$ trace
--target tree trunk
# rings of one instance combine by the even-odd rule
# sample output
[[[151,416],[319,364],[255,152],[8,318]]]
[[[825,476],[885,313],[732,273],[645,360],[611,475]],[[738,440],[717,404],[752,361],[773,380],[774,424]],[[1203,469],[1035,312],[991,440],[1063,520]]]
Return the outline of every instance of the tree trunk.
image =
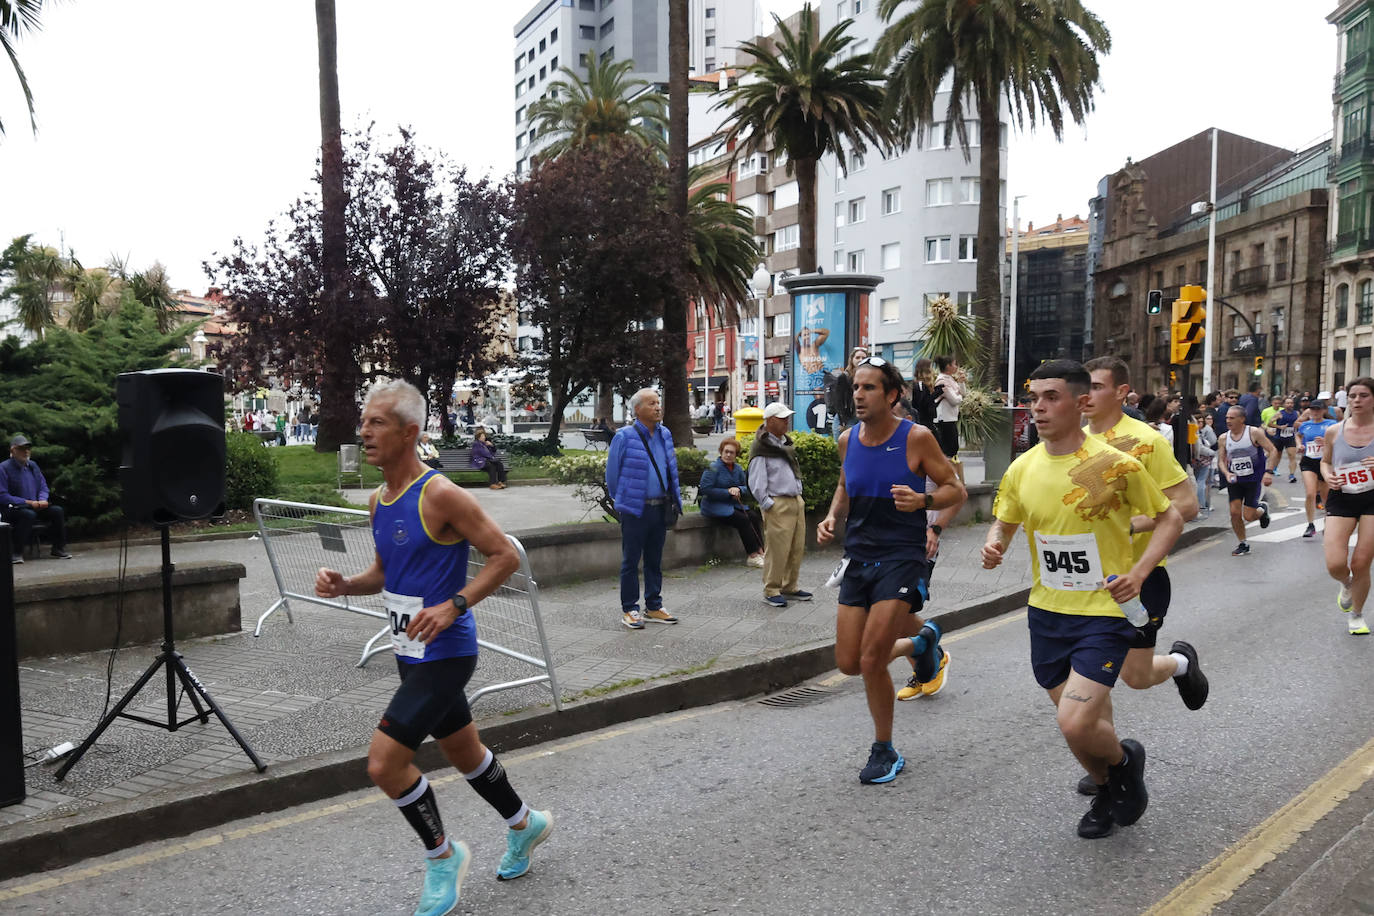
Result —
[[[593,418],[594,424],[597,419],[604,417],[610,425],[614,423],[614,388],[609,382],[601,382],[597,384],[594,405],[595,417]]]
[[[996,380],[1006,378],[1005,349],[1002,327],[1001,267],[1003,262],[1003,247],[1001,243],[1002,208],[1001,203],[999,96],[994,92],[979,94],[978,107],[980,122],[980,202],[978,220],[976,279],[974,314],[978,320],[977,332],[988,344],[986,366],[969,367],[969,371],[994,388],[998,387]]]
[[[688,205],[688,0],[669,0],[669,135],[668,144],[669,200],[677,245],[679,285],[688,275],[686,232]],[[678,446],[690,447],[693,443],[686,370],[687,356],[687,303],[685,295],[678,294],[665,297],[663,321],[668,353],[663,366],[663,419]]]
[[[356,403],[359,372],[350,332],[351,322],[345,321],[347,260],[345,219],[346,197],[344,188],[340,106],[338,87],[336,13],[334,0],[316,0],[321,130],[322,226],[322,314],[325,318],[320,399],[320,420],[315,450],[323,452],[334,452],[341,443],[354,441],[359,418]]]
[[[801,274],[815,273],[817,264],[817,159],[797,159],[794,163],[799,195],[798,206],[799,235],[800,247],[798,254],[798,266]]]

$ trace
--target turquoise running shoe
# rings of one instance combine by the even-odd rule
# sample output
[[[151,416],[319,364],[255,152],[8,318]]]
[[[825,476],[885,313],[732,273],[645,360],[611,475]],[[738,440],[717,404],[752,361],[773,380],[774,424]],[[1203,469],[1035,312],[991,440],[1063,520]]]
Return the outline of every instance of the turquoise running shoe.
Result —
[[[497,873],[498,880],[511,880],[522,876],[528,872],[531,866],[531,855],[534,849],[548,838],[554,826],[554,818],[550,812],[530,810],[526,827],[522,830],[510,829],[508,833],[508,843],[507,850],[500,863]]]
[[[426,859],[426,872],[423,892],[414,916],[445,916],[457,906],[461,886],[471,861],[471,853],[464,842],[451,843],[453,854],[446,858]]]

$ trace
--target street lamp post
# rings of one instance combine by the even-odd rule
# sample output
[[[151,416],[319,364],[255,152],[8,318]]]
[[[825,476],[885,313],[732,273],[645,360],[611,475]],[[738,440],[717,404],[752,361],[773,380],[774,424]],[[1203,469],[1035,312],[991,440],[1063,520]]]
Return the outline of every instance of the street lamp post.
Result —
[[[1015,373],[1016,335],[1019,262],[1019,201],[1029,195],[1020,195],[1013,198],[1013,226],[1010,289],[1010,301],[1008,311],[1008,321],[1009,339],[1008,343],[1007,406],[1015,406]]]
[[[758,300],[758,359],[757,366],[758,404],[761,408],[766,402],[764,379],[764,317],[765,301],[771,285],[771,276],[765,264],[760,262],[750,280],[751,289]]]

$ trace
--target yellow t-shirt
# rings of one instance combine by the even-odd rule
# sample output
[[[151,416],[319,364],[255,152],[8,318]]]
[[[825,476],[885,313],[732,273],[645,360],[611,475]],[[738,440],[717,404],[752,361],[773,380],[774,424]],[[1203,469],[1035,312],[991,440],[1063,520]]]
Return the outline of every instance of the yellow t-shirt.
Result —
[[[1139,461],[1089,435],[1076,453],[1060,456],[1048,455],[1043,442],[1015,460],[1003,477],[992,509],[996,519],[1025,527],[1030,549],[1033,577],[1029,604],[1047,611],[1080,616],[1120,616],[1122,611],[1103,586],[1108,575],[1127,573],[1135,563],[1129,531],[1131,516],[1138,514],[1154,516],[1168,508],[1168,498]]]
[[[1163,490],[1188,480],[1187,474],[1174,456],[1172,447],[1157,429],[1144,422],[1123,414],[1120,420],[1103,434],[1088,433],[1092,437],[1096,438],[1140,461],[1158,486]],[[1152,532],[1142,532],[1133,537],[1133,558],[1138,560],[1150,543]],[[1160,566],[1166,566],[1166,561],[1161,559]]]

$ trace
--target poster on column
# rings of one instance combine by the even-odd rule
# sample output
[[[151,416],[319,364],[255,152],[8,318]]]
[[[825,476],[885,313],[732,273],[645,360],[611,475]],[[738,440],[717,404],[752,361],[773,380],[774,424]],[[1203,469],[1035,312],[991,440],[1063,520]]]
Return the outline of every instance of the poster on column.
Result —
[[[794,410],[793,427],[799,429],[817,429],[817,418],[825,416],[812,408],[817,400],[824,402],[828,385],[843,368],[845,359],[846,295],[842,290],[799,294],[793,298],[793,344],[792,348],[794,381],[792,397]]]

